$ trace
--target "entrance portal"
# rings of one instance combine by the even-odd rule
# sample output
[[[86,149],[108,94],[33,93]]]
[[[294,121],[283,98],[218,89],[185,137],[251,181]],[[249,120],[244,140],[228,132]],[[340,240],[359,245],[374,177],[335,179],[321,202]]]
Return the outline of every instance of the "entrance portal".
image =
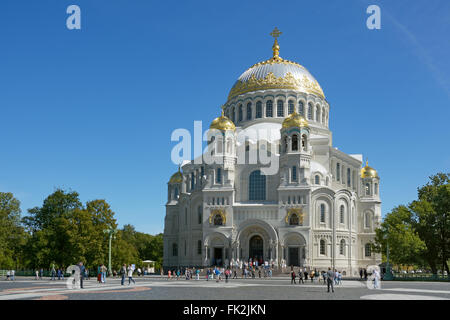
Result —
[[[214,248],[213,264],[218,266],[222,266],[223,261],[222,260],[223,254],[222,256],[223,250],[223,248]]]
[[[288,251],[288,265],[291,266],[299,266],[299,248],[296,247],[292,248],[290,247]]]
[[[250,239],[249,244],[249,258],[260,260],[260,259],[264,260],[263,252],[263,240],[261,236],[257,235],[255,235]]]

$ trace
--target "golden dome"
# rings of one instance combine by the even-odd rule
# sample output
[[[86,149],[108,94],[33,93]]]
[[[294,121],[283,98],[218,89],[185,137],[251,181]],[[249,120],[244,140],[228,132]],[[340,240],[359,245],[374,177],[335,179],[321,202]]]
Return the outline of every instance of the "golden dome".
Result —
[[[273,53],[272,58],[258,63],[252,66],[243,73],[241,75],[235,83],[229,93],[228,101],[242,94],[261,90],[278,89],[288,89],[315,95],[323,99],[325,98],[323,91],[318,82],[305,67],[295,62],[284,59],[279,56],[280,47],[278,43],[277,38],[281,33],[276,27],[271,34],[275,39],[272,49]]]
[[[177,172],[172,175],[169,181],[169,183],[182,183],[183,181],[183,176],[179,169]]]
[[[282,128],[299,127],[308,127],[308,123],[307,120],[295,111],[294,112],[284,119],[284,120],[282,124]]]
[[[225,131],[230,130],[235,130],[235,126],[233,122],[227,117],[224,114],[223,107],[222,110],[222,115],[219,117],[213,120],[210,126],[210,129],[216,129]]]
[[[366,159],[366,166],[362,168],[360,172],[361,174],[361,178],[378,178],[378,175],[376,170],[369,166],[368,167],[368,162]]]

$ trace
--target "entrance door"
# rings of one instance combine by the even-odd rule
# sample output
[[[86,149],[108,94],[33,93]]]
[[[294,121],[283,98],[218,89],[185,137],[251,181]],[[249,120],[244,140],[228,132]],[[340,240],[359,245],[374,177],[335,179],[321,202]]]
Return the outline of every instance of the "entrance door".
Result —
[[[222,259],[223,255],[222,257],[223,248],[214,248],[214,257],[213,264],[218,266],[222,266],[223,262]]]
[[[295,247],[296,248],[289,248],[288,255],[289,261],[288,265],[291,266],[299,266],[299,248]]]
[[[263,253],[263,240],[259,235],[255,235],[250,239],[249,244],[249,258],[252,258],[254,262],[255,259],[260,260],[260,259],[264,260]]]

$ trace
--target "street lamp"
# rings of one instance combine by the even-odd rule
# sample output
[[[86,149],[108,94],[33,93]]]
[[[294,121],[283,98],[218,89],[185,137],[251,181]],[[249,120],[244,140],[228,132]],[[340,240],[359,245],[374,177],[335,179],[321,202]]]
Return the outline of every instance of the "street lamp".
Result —
[[[109,256],[108,267],[108,271],[110,275],[112,274],[111,263],[111,245],[113,237],[115,240],[115,234],[117,233],[117,229],[111,227],[107,229],[106,229],[103,231],[104,233],[109,235]]]
[[[389,227],[387,227],[386,233],[384,237],[384,238],[386,241],[386,259],[387,257],[386,264],[386,272],[384,275],[383,279],[386,280],[393,280],[393,275],[390,269],[389,260],[389,244],[388,239]]]

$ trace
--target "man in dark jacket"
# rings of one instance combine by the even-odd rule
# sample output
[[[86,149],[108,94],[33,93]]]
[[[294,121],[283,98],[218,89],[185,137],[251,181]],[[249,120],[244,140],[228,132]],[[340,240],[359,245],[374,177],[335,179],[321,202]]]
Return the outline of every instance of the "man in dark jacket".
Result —
[[[80,288],[83,288],[83,283],[85,272],[85,268],[82,262],[79,262],[79,266],[78,264],[80,271]]]
[[[126,264],[123,264],[123,265],[120,271],[121,275],[121,285],[124,285],[125,277],[127,273],[127,269]]]
[[[330,292],[330,285],[333,293],[334,293],[334,287],[333,285],[335,276],[335,272],[332,271],[330,267],[329,266],[327,273],[327,284],[328,292]]]

